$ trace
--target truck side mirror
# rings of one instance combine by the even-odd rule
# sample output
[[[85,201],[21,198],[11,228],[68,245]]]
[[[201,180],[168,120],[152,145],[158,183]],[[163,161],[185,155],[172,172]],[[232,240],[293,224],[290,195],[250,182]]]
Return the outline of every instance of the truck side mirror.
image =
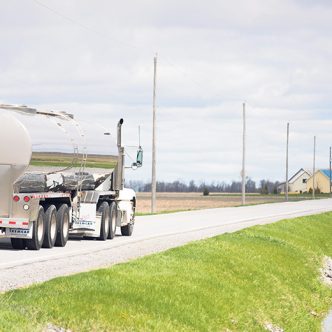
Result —
[[[137,152],[136,163],[137,167],[142,167],[143,163],[143,149],[140,147]]]
[[[143,150],[140,146],[139,149],[137,151],[136,161],[132,163],[131,167],[134,171],[135,170],[140,167],[142,167],[143,163]]]

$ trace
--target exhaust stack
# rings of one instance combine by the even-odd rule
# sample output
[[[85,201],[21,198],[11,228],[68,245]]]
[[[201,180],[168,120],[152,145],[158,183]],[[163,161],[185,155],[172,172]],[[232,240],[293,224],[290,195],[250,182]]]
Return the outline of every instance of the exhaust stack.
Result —
[[[124,186],[124,160],[125,156],[124,152],[124,148],[122,145],[122,129],[123,119],[121,118],[118,123],[117,128],[117,140],[118,154],[118,158],[117,165],[115,170],[114,185],[114,190],[118,192],[118,191],[123,190]]]

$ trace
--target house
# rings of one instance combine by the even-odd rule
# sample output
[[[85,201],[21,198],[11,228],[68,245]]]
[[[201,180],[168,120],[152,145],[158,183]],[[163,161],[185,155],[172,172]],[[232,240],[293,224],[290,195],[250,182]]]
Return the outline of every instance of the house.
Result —
[[[298,193],[302,193],[307,191],[307,182],[310,177],[311,177],[312,173],[309,171],[302,168],[290,178],[288,182],[289,182],[289,192]]]
[[[294,174],[288,181],[288,191],[291,193],[302,193],[307,191],[307,183],[308,179],[312,176],[311,172],[302,168]],[[281,192],[285,192],[285,183],[286,182],[282,183],[278,186],[278,190]]]
[[[330,170],[328,169],[320,169],[315,172],[315,191],[323,193],[330,193]],[[308,179],[307,184],[307,192],[312,191],[313,185],[313,176],[312,176]]]

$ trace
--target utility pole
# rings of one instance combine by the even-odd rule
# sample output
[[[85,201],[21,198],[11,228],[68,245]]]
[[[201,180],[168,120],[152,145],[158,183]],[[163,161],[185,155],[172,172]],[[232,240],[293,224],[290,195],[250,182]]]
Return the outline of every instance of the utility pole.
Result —
[[[316,146],[316,136],[314,136],[314,143],[313,160],[313,186],[312,195],[312,199],[315,199],[315,162]]]
[[[156,87],[157,65],[157,55],[155,55],[154,60],[154,69],[153,90],[153,125],[152,146],[152,172],[151,191],[151,213],[155,213],[156,211]]]
[[[245,180],[246,176],[245,167],[245,151],[246,147],[245,143],[246,135],[246,122],[245,107],[245,103],[243,103],[243,141],[242,166],[242,173],[241,171],[242,179],[242,205],[245,205]]]
[[[288,193],[289,189],[288,176],[288,156],[289,140],[289,123],[287,123],[287,135],[286,152],[286,173],[285,190],[285,200],[288,201]]]
[[[140,124],[138,127],[138,135],[139,147],[141,147],[141,143],[140,145],[141,142],[141,140],[140,137],[141,139],[140,131],[141,133],[140,128]]]
[[[329,170],[330,186],[330,198],[331,196],[331,188],[332,190],[331,185],[331,177],[332,173],[331,175],[332,171],[331,166],[332,166],[331,163],[332,162],[331,157],[332,157],[331,152],[331,146],[329,149]]]

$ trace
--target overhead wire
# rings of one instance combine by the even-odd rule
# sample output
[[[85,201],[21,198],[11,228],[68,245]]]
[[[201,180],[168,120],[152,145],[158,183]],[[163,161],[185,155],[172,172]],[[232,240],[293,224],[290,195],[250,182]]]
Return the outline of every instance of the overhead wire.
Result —
[[[140,48],[132,43],[128,43],[124,41],[109,35],[110,34],[103,33],[82,23],[77,20],[72,18],[65,14],[45,4],[45,3],[38,0],[32,0],[33,2],[56,15],[77,26],[89,32],[97,35],[101,38],[105,39],[108,41],[111,39],[117,42],[118,43],[130,48],[134,48],[138,50],[140,49]]]
[[[99,36],[99,37],[108,40],[106,41],[112,40],[128,48],[138,50],[136,51],[141,51],[142,48],[137,45],[133,43],[127,43],[120,39],[114,37],[109,34],[103,33],[96,29],[92,28],[65,14],[47,5],[43,2],[39,0],[32,0],[33,2],[56,15],[61,18],[89,32]],[[163,56],[162,58],[158,58],[158,62],[165,63],[167,64],[175,70],[175,72],[182,74],[183,77],[185,77],[193,84],[198,88],[201,94],[200,96],[202,97],[202,83],[192,78],[185,69],[175,63],[167,57]],[[208,99],[222,97],[220,93],[217,94],[209,95]]]

